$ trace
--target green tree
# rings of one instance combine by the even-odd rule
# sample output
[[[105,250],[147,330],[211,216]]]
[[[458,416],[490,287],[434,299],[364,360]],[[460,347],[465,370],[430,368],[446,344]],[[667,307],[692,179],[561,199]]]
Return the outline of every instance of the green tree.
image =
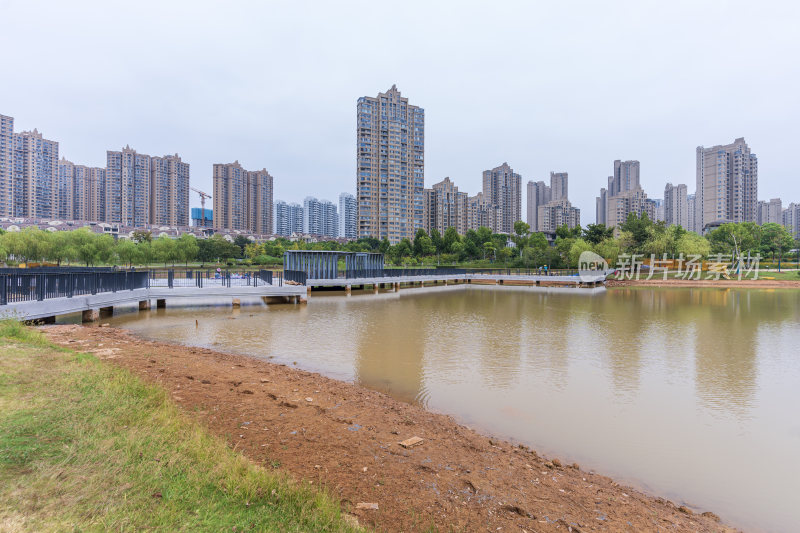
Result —
[[[76,254],[78,260],[88,266],[96,264],[99,260],[99,252],[96,241],[97,236],[87,229],[83,228],[70,232],[70,241],[75,250]]]
[[[484,251],[484,260],[487,253],[494,259],[496,260],[497,256],[496,257],[497,251],[497,246],[493,240],[489,240],[484,242],[482,247]]]
[[[378,247],[378,251],[381,253],[386,254],[388,253],[391,246],[390,242],[389,242],[388,238],[384,237],[380,242]]]
[[[188,266],[188,263],[194,261],[197,257],[199,251],[199,247],[195,236],[184,232],[175,242],[176,252],[179,261],[181,261]]]
[[[610,266],[617,265],[620,252],[620,245],[618,240],[613,238],[607,238],[596,244],[594,248],[595,252],[606,260]]]
[[[427,234],[424,229],[420,228],[416,233],[413,244],[413,255],[418,258],[432,255],[436,251],[430,237]]]
[[[109,264],[113,263],[115,252],[114,253],[115,243],[114,239],[111,235],[105,234],[94,235],[95,256],[96,260],[99,264]]]
[[[153,241],[152,244],[154,258],[157,262],[162,263],[166,266],[170,262],[174,265],[176,261],[180,259],[175,241],[167,236],[163,235]]]
[[[711,251],[711,245],[708,240],[693,232],[686,232],[677,240],[676,251],[677,255],[683,254],[684,258],[688,258],[692,256],[708,257]]]
[[[437,255],[441,255],[444,251],[444,242],[441,234],[436,228],[432,228],[430,234],[431,242],[434,248]]]
[[[152,239],[152,234],[149,230],[137,229],[132,232],[131,236],[131,240],[136,243],[147,242],[152,242],[153,238]]]
[[[247,236],[239,235],[234,238],[233,243],[235,245],[239,248],[239,252],[232,257],[243,257],[245,252],[245,248],[251,241]]]
[[[602,224],[588,224],[583,231],[583,239],[593,245],[597,245],[606,239],[613,237],[613,228],[606,227],[606,225],[601,223]]]
[[[765,255],[771,255],[773,261],[777,258],[780,270],[780,263],[783,257],[788,251],[792,249],[795,243],[791,234],[786,227],[776,223],[766,223],[761,228],[761,253]]]
[[[408,238],[404,238],[397,244],[391,247],[389,251],[389,256],[395,265],[399,265],[403,263],[403,260],[411,256],[412,252],[412,245]]]
[[[130,239],[121,239],[116,243],[115,250],[116,256],[122,264],[130,266],[141,261],[141,251],[135,242]]]
[[[456,253],[453,246],[457,243],[461,243],[461,238],[456,229],[456,228],[451,226],[446,229],[443,238],[443,245],[442,243],[444,253]]]
[[[620,225],[620,230],[629,233],[632,238],[632,248],[631,252],[641,252],[644,245],[651,236],[653,229],[653,223],[644,211],[639,216],[635,213],[631,212],[624,223]]]
[[[48,234],[49,243],[47,261],[54,262],[60,266],[64,262],[68,263],[75,260],[77,256],[76,251],[72,245],[72,241],[70,237],[70,232],[61,231]]]
[[[534,232],[529,237],[527,246],[533,248],[540,250],[544,250],[550,247],[546,237],[543,233],[539,232]]]
[[[581,254],[586,251],[592,251],[592,247],[590,243],[584,240],[579,238],[574,240],[571,245],[568,253],[569,263],[570,268],[577,268],[579,265],[579,259]]]

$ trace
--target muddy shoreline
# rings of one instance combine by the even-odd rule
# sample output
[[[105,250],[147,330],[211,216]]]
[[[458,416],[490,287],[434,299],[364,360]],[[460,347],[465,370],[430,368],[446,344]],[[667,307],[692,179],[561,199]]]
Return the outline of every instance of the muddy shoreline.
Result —
[[[381,531],[418,531],[434,526],[440,530],[493,531],[630,531],[657,530],[690,531],[734,531],[706,509],[694,509],[615,483],[611,478],[561,463],[557,458],[541,456],[529,448],[476,433],[445,415],[436,414],[353,384],[258,359],[201,348],[144,340],[120,329],[64,325],[43,329],[56,344],[91,353],[161,386],[182,409],[257,464],[287,472],[298,482],[315,484],[325,488],[342,501],[344,511],[356,517],[362,525]],[[408,448],[399,443],[415,436],[423,441]],[[361,508],[360,503],[377,504],[377,509]]]

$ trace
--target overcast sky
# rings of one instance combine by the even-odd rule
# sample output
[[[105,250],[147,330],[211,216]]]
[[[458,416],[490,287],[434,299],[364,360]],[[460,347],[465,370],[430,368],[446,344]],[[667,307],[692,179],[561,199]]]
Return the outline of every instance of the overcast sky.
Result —
[[[48,2],[0,0],[0,114],[14,116],[16,131],[37,127],[46,137],[60,142],[60,154],[77,163],[104,167],[106,151],[127,145],[152,156],[178,152],[191,165],[192,185],[210,192],[212,163],[239,161],[248,169],[268,169],[275,179],[275,200],[300,201],[308,195],[335,200],[341,191],[355,192],[356,98],[387,90],[392,84],[426,112],[425,181],[427,187],[447,176],[471,196],[481,189],[481,172],[507,161],[527,181],[548,180],[550,170],[569,172],[569,197],[581,210],[582,224],[595,222],[594,199],[612,171],[614,159],[639,159],[643,186],[651,198],[662,198],[665,182],[686,183],[691,194],[695,188],[695,147],[728,143],[743,136],[759,159],[759,198],[800,202],[800,175],[797,162],[800,105],[800,9],[797,2],[595,2],[433,2],[303,2],[299,1],[245,2]]]

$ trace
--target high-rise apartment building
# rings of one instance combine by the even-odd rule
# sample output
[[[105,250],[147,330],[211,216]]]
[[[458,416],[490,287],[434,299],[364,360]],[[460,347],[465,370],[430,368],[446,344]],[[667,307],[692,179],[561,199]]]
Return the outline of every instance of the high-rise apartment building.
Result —
[[[305,198],[303,206],[303,233],[313,235],[319,235],[334,238],[338,236],[338,217],[336,205],[327,200],[320,200],[310,196]]]
[[[88,220],[89,208],[91,198],[88,168],[80,165],[76,165],[62,157],[58,163],[58,179],[56,209],[55,217],[64,220]]]
[[[75,165],[63,157],[58,161],[58,172],[55,210],[54,217],[64,220],[83,220],[83,218],[74,218],[76,200],[80,204],[80,199],[76,198],[74,186],[75,182]]]
[[[274,206],[274,230],[276,235],[289,237],[294,233],[298,234],[303,233],[303,206],[296,203],[288,203],[284,201],[277,201]]]
[[[626,161],[614,160],[614,175],[609,177],[608,192],[608,196],[614,196],[622,192],[633,190],[640,188],[640,163],[636,160],[630,160]]]
[[[687,224],[686,229],[690,231],[697,232],[695,221],[696,210],[695,207],[695,194],[688,194],[687,197]]]
[[[551,200],[555,201],[569,198],[568,197],[568,172],[554,172],[550,171],[550,180]]]
[[[467,194],[459,191],[457,186],[451,181],[449,177],[445,177],[442,181],[433,185],[431,189],[425,189],[424,199],[425,229],[429,233],[435,228],[442,236],[449,227],[454,227],[459,234],[465,234],[468,228],[467,223]]]
[[[104,202],[105,198],[105,169],[75,164],[62,157],[58,163],[58,190],[56,206],[57,210],[57,218],[72,220],[106,222]]]
[[[673,185],[668,182],[665,187],[663,208],[664,212],[664,220],[667,225],[679,225],[685,229],[689,229],[688,205],[687,200],[688,196],[687,191],[687,186],[684,184]]]
[[[720,221],[742,222],[747,221],[756,222],[758,217],[757,211],[758,171],[757,156],[753,154],[743,138],[738,138],[733,143],[705,148],[699,145],[696,150],[696,207],[695,222],[700,232],[707,224]]]
[[[268,173],[266,169],[248,172],[247,205],[248,227],[249,231],[258,234],[273,234],[273,201],[274,181],[272,176]]]
[[[758,201],[756,211],[756,222],[760,225],[771,223],[783,224],[783,211],[781,198],[775,198],[768,201]]]
[[[424,110],[409,103],[393,85],[386,93],[379,93],[377,97],[360,97],[357,103],[357,171],[358,237],[388,238],[390,242],[397,243],[403,238],[412,239],[417,229],[423,227],[424,151]]]
[[[601,188],[599,196],[596,197],[596,224],[606,224],[607,220],[607,216],[606,209],[607,211],[608,192],[606,188]]]
[[[55,207],[58,193],[58,158],[59,146],[58,142],[46,139],[36,129],[13,134],[13,180],[12,191],[14,216],[34,218],[54,218],[56,213]]]
[[[580,226],[580,210],[572,205],[566,197],[559,200],[553,200],[538,208],[538,231],[553,233],[558,228],[566,224],[570,229]]]
[[[780,198],[774,198],[769,200],[767,204],[767,223],[773,223],[782,224],[782,212],[783,214],[782,202]]]
[[[56,218],[70,220],[105,222],[105,169],[75,164],[62,157],[58,163],[58,196],[56,204],[57,212]]]
[[[497,210],[497,218],[495,225],[490,228],[494,231],[500,233],[514,233],[514,223],[521,220],[521,177],[505,162],[494,169],[483,171],[483,198],[487,205]]]
[[[13,167],[14,141],[14,118],[9,116],[0,115],[0,216],[6,217],[13,216],[14,212]]]
[[[119,151],[107,151],[106,182],[106,222],[130,226],[142,226],[150,223],[150,209],[151,159],[150,155],[140,154],[127,146]]]
[[[543,187],[543,183],[533,184],[533,191],[531,191],[531,185],[529,181],[529,197],[538,194],[537,201],[545,198],[546,202],[537,204],[536,224],[531,230],[552,233],[560,226],[567,225],[570,229],[580,225],[580,210],[572,206],[568,198],[568,173],[564,172],[559,173],[550,172],[550,187]]]
[[[792,234],[795,239],[800,239],[800,204],[790,203],[788,207],[782,212],[782,223],[788,230]]]
[[[85,175],[88,180],[88,187],[89,191],[88,198],[88,204],[86,214],[86,220],[95,221],[107,221],[106,208],[106,169],[95,167],[83,167],[85,170]]]
[[[356,198],[351,194],[343,192],[339,196],[339,207],[338,211],[339,217],[339,237],[349,239],[358,239],[357,221],[358,219]]]
[[[466,211],[466,226],[467,230],[471,229],[475,230],[481,227],[486,227],[491,228],[497,226],[498,222],[498,209],[487,202],[483,193],[479,192],[474,196],[467,198]]]
[[[654,201],[646,202],[647,196],[641,188],[640,183],[640,163],[636,160],[620,161],[622,160],[614,160],[614,174],[608,177],[607,188],[601,189],[600,194],[596,199],[596,223],[602,223],[609,227],[613,227],[624,222],[631,211],[637,214],[644,212],[653,219],[657,216],[658,205]]]
[[[606,226],[613,227],[623,224],[631,213],[635,213],[638,217],[643,213],[647,213],[649,217],[655,217],[655,205],[647,202],[647,195],[640,187],[622,192],[613,196],[608,197],[606,212]]]
[[[244,230],[259,234],[273,234],[273,177],[264,169],[257,171],[246,171],[239,162],[234,163],[213,165],[214,199],[213,213],[214,217],[214,227],[219,229]]]
[[[189,226],[189,220],[190,166],[176,154],[159,157],[152,157],[150,165],[151,173],[150,202],[150,223],[157,225],[180,226]]]
[[[654,199],[646,198],[644,205],[644,211],[648,216],[649,219],[653,221],[659,221],[659,212],[661,204],[661,199]]]
[[[530,227],[532,232],[540,231],[538,224],[538,207],[544,205],[551,201],[552,197],[551,192],[551,187],[546,185],[543,181],[534,182],[530,180],[527,184],[526,222]]]

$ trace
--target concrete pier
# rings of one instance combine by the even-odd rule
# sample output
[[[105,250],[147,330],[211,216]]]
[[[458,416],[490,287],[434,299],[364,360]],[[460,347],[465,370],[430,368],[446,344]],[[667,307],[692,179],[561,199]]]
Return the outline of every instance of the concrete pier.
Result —
[[[99,317],[102,318],[108,318],[113,316],[113,306],[107,306],[99,308]]]
[[[82,312],[82,323],[89,323],[96,322],[99,318],[99,313],[98,309],[87,309]]]

